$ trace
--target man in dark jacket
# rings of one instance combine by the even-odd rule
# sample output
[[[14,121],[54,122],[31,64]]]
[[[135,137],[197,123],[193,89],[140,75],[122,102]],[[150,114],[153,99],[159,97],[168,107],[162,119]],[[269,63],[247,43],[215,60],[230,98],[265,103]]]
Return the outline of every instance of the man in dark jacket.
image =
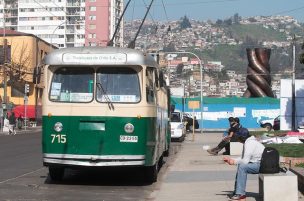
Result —
[[[230,153],[230,145],[229,147],[230,141],[236,141],[234,138],[234,134],[238,131],[241,126],[239,123],[239,118],[237,118],[229,117],[228,122],[229,120],[230,127],[228,131],[228,135],[221,140],[221,141],[215,148],[209,149],[206,151],[212,155],[217,155],[224,147],[226,150],[224,153],[224,155],[229,155]]]
[[[14,134],[15,136],[16,133],[15,128],[16,122],[16,118],[14,112],[12,112],[9,118],[9,134]]]

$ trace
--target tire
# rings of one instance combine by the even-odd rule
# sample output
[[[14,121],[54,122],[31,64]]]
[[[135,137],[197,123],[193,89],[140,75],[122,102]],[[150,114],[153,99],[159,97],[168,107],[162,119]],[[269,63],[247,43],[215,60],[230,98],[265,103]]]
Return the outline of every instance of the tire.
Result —
[[[191,125],[190,127],[189,125],[189,129],[192,133],[193,129],[193,125]]]
[[[170,155],[170,145],[169,145],[167,150],[164,151],[164,156],[167,157]]]
[[[152,183],[156,182],[157,181],[158,171],[159,164],[158,161],[155,165],[151,166],[149,166],[145,167],[146,178],[147,182]]]
[[[263,127],[265,127],[267,132],[270,132],[272,129],[272,125],[268,123],[264,125],[266,126]]]
[[[61,181],[63,179],[64,173],[64,168],[62,167],[49,167],[49,172],[50,178],[54,181]]]

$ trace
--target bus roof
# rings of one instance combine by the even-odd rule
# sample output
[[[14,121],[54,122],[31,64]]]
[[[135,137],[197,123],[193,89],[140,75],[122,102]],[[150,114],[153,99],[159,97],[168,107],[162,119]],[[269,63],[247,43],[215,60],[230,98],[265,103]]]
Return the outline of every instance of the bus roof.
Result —
[[[113,47],[74,47],[72,48],[64,48],[55,50],[50,53],[46,55],[43,61],[43,64],[50,65],[145,65],[153,67],[158,65],[157,64],[153,57],[147,53],[144,53],[138,50],[131,49],[127,48]]]

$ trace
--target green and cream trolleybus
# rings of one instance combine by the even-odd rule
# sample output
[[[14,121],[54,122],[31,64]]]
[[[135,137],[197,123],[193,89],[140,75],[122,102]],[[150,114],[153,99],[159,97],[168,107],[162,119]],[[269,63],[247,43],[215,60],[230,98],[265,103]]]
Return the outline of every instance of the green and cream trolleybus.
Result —
[[[170,139],[169,116],[168,112],[169,99],[168,89],[164,80],[164,76],[153,57],[148,54],[133,49],[110,47],[82,47],[80,48],[69,48],[56,50],[46,56],[43,63],[43,81],[44,87],[42,109],[42,118],[43,125],[42,130],[43,164],[48,167],[51,179],[56,180],[63,179],[65,168],[130,166],[144,168],[148,181],[152,182],[156,181],[159,165],[163,158],[169,151]]]

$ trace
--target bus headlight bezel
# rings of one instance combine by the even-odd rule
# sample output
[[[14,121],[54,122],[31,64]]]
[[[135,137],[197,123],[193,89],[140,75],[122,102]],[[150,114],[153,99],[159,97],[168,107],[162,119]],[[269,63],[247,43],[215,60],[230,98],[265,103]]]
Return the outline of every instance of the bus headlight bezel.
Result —
[[[56,122],[54,126],[54,130],[57,132],[61,132],[63,128],[63,124],[60,122]]]
[[[133,133],[134,131],[134,125],[130,123],[126,123],[128,124],[125,124],[124,129],[126,133]]]

